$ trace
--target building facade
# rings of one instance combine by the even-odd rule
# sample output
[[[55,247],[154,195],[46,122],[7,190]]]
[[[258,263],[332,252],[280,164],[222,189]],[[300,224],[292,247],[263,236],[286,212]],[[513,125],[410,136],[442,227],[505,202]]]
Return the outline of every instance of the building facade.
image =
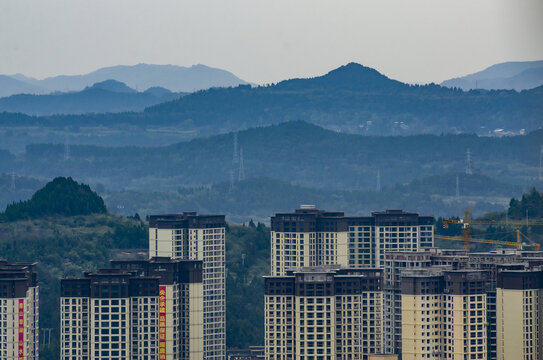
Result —
[[[383,323],[383,312],[382,271],[378,269],[350,269],[331,266],[325,267],[305,267],[297,271],[289,271],[283,276],[270,276],[265,278],[265,360],[318,360],[351,359],[367,360],[370,354],[384,354]]]
[[[36,263],[10,263],[0,260],[0,358],[8,360],[39,360],[39,295],[38,280],[36,270]]]
[[[543,270],[538,270],[503,271],[498,273],[496,295],[497,319],[497,360],[515,359],[524,360],[534,360],[543,358],[543,341],[542,337],[543,315]]]
[[[436,268],[429,269],[405,271],[402,278],[402,359],[408,360],[429,359],[451,359],[455,360],[466,359],[487,359],[486,273],[478,270],[461,270],[449,271]]]
[[[409,213],[399,210],[388,210],[384,212],[373,212],[371,217],[345,217],[343,212],[327,212],[308,205],[304,205],[293,213],[279,213],[271,218],[271,276],[283,276],[288,270],[301,267],[327,265],[340,265],[346,267],[383,267],[385,254],[390,251],[414,251],[433,246],[433,218],[420,216],[414,213]]]
[[[138,360],[203,359],[203,301],[202,262],[175,260],[168,258],[154,258],[149,260],[133,261],[112,261],[111,268],[98,271],[85,273],[83,278],[70,278],[61,280],[61,297],[60,301],[61,317],[61,360],[106,360]]]
[[[226,225],[224,215],[198,215],[194,212],[186,212],[182,214],[155,215],[150,216],[149,225],[149,257],[169,257],[173,259],[199,260],[203,262],[203,284],[204,342],[204,359],[209,360],[222,360],[226,359],[225,288],[225,231]]]

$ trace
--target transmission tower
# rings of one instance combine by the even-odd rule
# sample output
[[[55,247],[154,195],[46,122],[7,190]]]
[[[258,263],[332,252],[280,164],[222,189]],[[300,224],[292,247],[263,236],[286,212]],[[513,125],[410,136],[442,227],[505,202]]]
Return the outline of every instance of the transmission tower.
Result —
[[[455,196],[456,202],[459,202],[460,193],[459,188],[459,177],[457,174],[456,179],[456,191]]]
[[[376,192],[380,192],[381,190],[381,184],[380,171],[378,168],[376,179]]]
[[[466,154],[466,175],[472,175],[472,163],[471,152],[469,148],[468,147]]]
[[[239,168],[238,177],[238,181],[241,181],[245,179],[244,161],[243,156],[243,148],[240,148],[239,155]]]
[[[15,173],[14,170],[11,174],[11,184],[10,186],[11,190],[15,190],[16,186],[15,185]]]
[[[234,187],[234,174],[233,170],[230,170],[230,174],[229,172],[230,178],[230,183],[229,192],[232,192]]]
[[[235,133],[233,135],[233,155],[232,162],[233,164],[237,164],[239,160],[238,153],[238,135],[239,134]]]
[[[539,180],[543,180],[543,145],[541,145],[540,149],[539,166],[539,172],[538,176]]]

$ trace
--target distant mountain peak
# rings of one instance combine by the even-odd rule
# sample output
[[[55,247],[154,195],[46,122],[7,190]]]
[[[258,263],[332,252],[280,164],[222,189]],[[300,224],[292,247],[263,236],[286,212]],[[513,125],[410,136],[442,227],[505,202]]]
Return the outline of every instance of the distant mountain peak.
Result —
[[[322,76],[310,79],[296,79],[284,81],[278,84],[281,87],[297,87],[301,82],[305,82],[315,87],[337,88],[357,90],[364,90],[373,89],[388,90],[392,88],[406,87],[407,85],[395,80],[390,79],[376,70],[354,62],[350,62],[333,70]]]
[[[95,83],[91,86],[86,88],[87,90],[90,89],[100,89],[109,91],[113,92],[124,93],[136,93],[137,91],[131,88],[124,83],[119,81],[110,79],[111,80],[107,80]]]

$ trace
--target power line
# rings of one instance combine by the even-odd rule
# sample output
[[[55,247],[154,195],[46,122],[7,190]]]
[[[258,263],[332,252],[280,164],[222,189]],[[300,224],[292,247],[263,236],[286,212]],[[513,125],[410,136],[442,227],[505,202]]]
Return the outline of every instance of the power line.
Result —
[[[543,180],[543,145],[541,145],[540,148],[539,166],[539,172],[538,176],[539,180]]]
[[[377,172],[376,181],[376,192],[381,192],[381,184],[380,171],[378,168]]]
[[[64,146],[64,160],[66,161],[70,159],[70,149],[68,141],[68,139],[66,136],[66,140]]]
[[[469,148],[468,147],[466,154],[466,174],[468,175],[472,175],[472,161],[471,152]]]
[[[238,153],[238,135],[239,134],[235,133],[233,135],[233,155],[232,162],[233,164],[237,164],[239,160]]]
[[[239,157],[239,166],[238,177],[238,181],[241,181],[245,179],[244,161],[243,156],[243,148],[240,148]]]
[[[458,203],[459,201],[460,194],[459,187],[459,177],[457,174],[456,179],[456,189],[455,198]]]

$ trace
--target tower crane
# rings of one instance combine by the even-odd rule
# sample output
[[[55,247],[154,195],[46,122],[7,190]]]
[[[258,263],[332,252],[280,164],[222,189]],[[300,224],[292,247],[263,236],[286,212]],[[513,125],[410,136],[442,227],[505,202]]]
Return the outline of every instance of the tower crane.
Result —
[[[484,243],[497,245],[512,246],[516,246],[517,250],[521,250],[525,247],[532,247],[536,251],[540,251],[540,245],[536,243],[525,244],[521,242],[521,236],[531,242],[526,235],[522,234],[519,230],[516,230],[517,238],[516,242],[498,240],[473,238],[469,237],[467,240],[462,236],[454,236],[434,235],[434,238],[455,241],[460,241],[464,242],[464,246],[465,250],[469,252],[470,243]]]
[[[458,241],[464,241],[464,249],[469,252],[470,244],[471,242],[495,244],[498,245],[505,245],[516,246],[518,250],[522,250],[523,247],[532,247],[537,251],[539,251],[540,245],[531,241],[527,236],[523,234],[517,229],[516,234],[517,242],[510,242],[497,240],[483,239],[475,239],[471,238],[471,225],[500,225],[529,226],[543,226],[543,221],[506,221],[484,220],[471,220],[469,214],[470,209],[469,208],[465,210],[465,214],[463,219],[449,219],[443,220],[443,228],[447,229],[450,224],[462,224],[462,237],[454,237],[439,235],[434,235],[434,238]],[[522,244],[521,240],[521,236],[528,240],[531,244]]]

